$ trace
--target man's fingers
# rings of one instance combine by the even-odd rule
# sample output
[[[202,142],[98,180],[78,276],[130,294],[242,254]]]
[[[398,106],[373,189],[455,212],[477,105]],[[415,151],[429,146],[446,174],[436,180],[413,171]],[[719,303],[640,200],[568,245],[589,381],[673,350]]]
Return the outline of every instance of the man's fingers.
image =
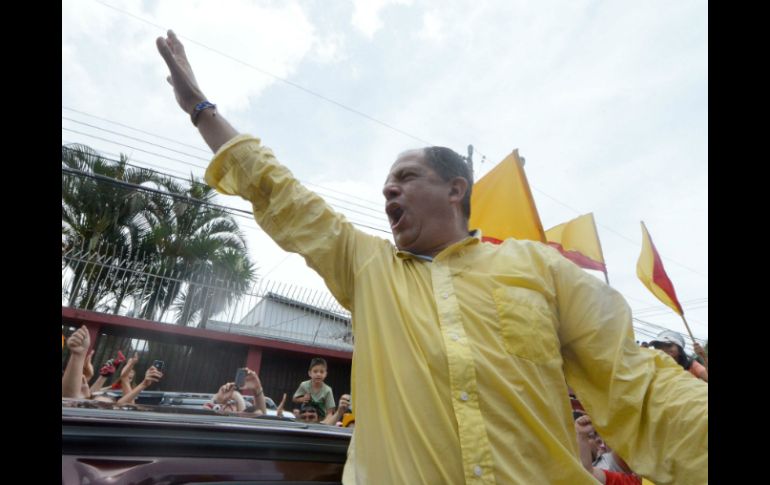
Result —
[[[159,52],[166,62],[169,65],[175,62],[173,58],[173,54],[171,51],[166,39],[162,37],[158,37],[156,40],[156,46]]]
[[[184,75],[184,73],[175,54],[164,38],[160,37],[156,41],[156,45],[167,66],[171,72],[172,77],[177,76]]]
[[[175,33],[171,29],[168,32],[168,37],[171,43],[172,49],[176,54],[186,57],[185,50],[183,45]]]

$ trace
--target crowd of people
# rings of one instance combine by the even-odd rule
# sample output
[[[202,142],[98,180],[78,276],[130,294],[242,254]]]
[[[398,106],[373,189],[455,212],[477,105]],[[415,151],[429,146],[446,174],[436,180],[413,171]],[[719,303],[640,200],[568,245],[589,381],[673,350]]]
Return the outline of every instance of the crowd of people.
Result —
[[[119,349],[116,356],[107,360],[95,375],[92,361],[94,350],[90,350],[90,336],[87,328],[84,324],[65,341],[71,355],[62,378],[62,397],[123,405],[133,404],[141,392],[160,380],[164,374],[153,365],[149,367],[142,382],[134,386],[135,367],[139,360],[138,353],[127,359]],[[324,382],[328,373],[328,363],[320,356],[311,360],[308,372],[310,379],[300,382],[291,400],[295,406],[292,411],[284,410],[288,395],[284,393],[275,413],[281,418],[291,415],[295,420],[308,423],[353,427],[355,423],[348,394],[342,394],[336,406],[332,388]],[[580,461],[583,466],[599,483],[613,485],[642,485],[642,477],[632,471],[626,462],[605,442],[594,428],[591,419],[573,393],[569,388]],[[234,382],[224,383],[203,407],[218,414],[256,417],[267,415],[266,400],[260,379],[257,373],[245,366],[243,383],[239,386]],[[706,362],[706,366],[702,366],[685,352],[683,338],[677,332],[663,331],[651,343],[643,342],[641,346],[662,351],[693,376],[707,382],[707,357],[700,344],[694,343],[695,353]],[[122,390],[120,398],[111,397],[107,391]],[[244,398],[245,394],[253,395],[253,405]],[[114,374],[118,376],[112,384],[106,383]]]
[[[144,379],[137,385],[132,384],[136,373],[134,368],[140,358],[137,353],[127,359],[119,349],[115,357],[107,360],[100,369],[99,375],[94,378],[94,368],[92,362],[94,350],[90,350],[90,336],[87,328],[84,324],[63,342],[71,353],[62,377],[62,397],[123,405],[134,404],[140,393],[161,380],[164,373],[157,368],[163,366],[156,361],[147,369]],[[298,405],[291,411],[284,410],[287,397],[285,393],[276,410],[277,417],[290,417],[302,422],[349,427],[354,426],[355,419],[352,413],[349,394],[341,394],[338,407],[334,399],[332,388],[324,383],[329,369],[324,358],[312,358],[308,372],[309,380],[301,382],[294,395],[293,402]],[[262,416],[268,414],[265,396],[259,376],[251,369],[243,367],[244,378],[243,383],[227,382],[220,387],[209,402],[203,404],[203,408],[222,414],[236,414],[242,416]],[[254,404],[247,403],[243,393],[252,394]],[[119,398],[112,397],[108,391],[121,390]],[[119,377],[111,384],[105,385],[115,373]]]

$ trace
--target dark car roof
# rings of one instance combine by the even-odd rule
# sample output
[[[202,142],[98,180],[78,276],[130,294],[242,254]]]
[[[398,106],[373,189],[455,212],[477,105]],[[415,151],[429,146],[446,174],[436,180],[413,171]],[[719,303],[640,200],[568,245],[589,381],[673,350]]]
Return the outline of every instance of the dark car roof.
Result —
[[[340,482],[352,430],[334,426],[297,422],[269,416],[220,415],[206,410],[177,409],[173,406],[153,405],[126,405],[62,398],[62,483],[141,483],[145,484],[190,483],[279,483],[304,483],[327,484]]]
[[[158,391],[142,391],[136,399],[136,404],[155,405],[188,405],[193,404],[200,405],[211,400],[215,394],[211,393],[180,392]],[[123,394],[121,390],[109,390],[105,394],[114,398],[119,399]],[[277,407],[274,401],[269,397],[265,396],[266,405],[267,409],[275,410]],[[253,405],[254,401],[253,396],[245,395],[243,397],[248,404]]]

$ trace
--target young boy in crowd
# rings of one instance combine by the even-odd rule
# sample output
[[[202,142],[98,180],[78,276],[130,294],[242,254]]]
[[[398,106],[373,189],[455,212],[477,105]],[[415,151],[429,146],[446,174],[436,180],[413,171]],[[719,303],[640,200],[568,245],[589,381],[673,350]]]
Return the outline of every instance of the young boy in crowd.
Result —
[[[293,402],[298,404],[307,403],[314,404],[318,411],[320,420],[324,419],[327,413],[334,413],[335,409],[335,403],[332,388],[324,383],[327,373],[327,364],[324,358],[316,357],[311,360],[310,367],[308,373],[310,379],[302,382],[299,386],[293,397]]]

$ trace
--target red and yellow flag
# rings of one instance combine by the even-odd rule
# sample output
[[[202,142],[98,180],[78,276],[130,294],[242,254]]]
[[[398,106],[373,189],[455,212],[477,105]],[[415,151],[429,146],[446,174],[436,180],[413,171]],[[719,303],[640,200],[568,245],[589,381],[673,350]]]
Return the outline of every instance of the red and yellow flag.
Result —
[[[556,248],[567,258],[583,268],[601,271],[606,274],[607,271],[592,212],[576,218],[545,231],[547,244]]]
[[[641,224],[643,233],[642,250],[637,265],[637,275],[644,285],[662,302],[671,308],[681,316],[684,314],[680,304],[677,299],[673,285],[667,275],[665,271],[660,257],[643,222]]]
[[[492,170],[474,184],[471,199],[471,214],[469,225],[471,229],[481,229],[483,241],[498,243],[509,237],[546,242],[544,231],[517,151],[516,149]]]

